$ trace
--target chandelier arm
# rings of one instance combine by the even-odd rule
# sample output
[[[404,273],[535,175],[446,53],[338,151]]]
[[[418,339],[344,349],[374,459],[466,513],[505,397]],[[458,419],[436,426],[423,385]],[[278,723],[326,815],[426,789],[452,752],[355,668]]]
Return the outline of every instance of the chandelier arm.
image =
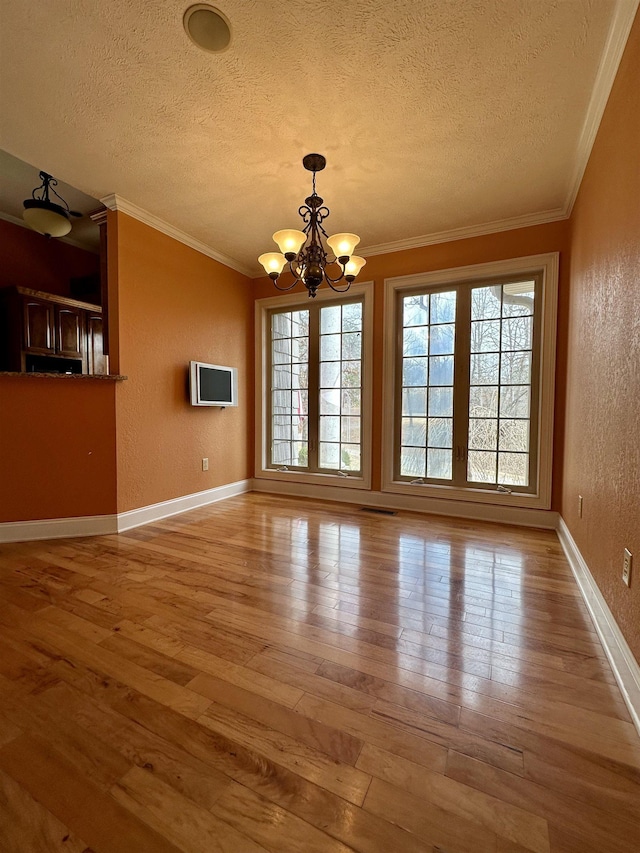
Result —
[[[336,283],[340,281],[345,278],[345,267],[342,268],[342,272],[340,274],[337,278],[332,278],[327,272],[326,267],[332,265],[327,263],[323,271],[324,277],[329,284]]]
[[[286,287],[282,287],[278,284],[277,279],[272,279],[275,287],[282,292],[286,292],[294,288],[298,283],[300,279],[299,278],[295,278],[292,284]]]
[[[350,288],[352,282],[347,282],[347,285],[343,289],[334,287],[334,283],[343,279],[345,277],[343,276],[339,279],[331,281],[325,274],[325,278],[327,282],[331,289],[338,293],[343,293],[347,292]]]

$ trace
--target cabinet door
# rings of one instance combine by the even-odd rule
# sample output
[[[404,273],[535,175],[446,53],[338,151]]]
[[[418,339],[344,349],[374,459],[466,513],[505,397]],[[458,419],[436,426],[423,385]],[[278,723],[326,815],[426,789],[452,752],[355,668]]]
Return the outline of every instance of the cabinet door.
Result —
[[[107,359],[104,352],[103,320],[102,315],[97,313],[86,312],[87,336],[87,354],[88,374],[94,374],[103,375],[107,374]]]
[[[24,333],[24,349],[30,353],[55,354],[55,313],[53,304],[42,300],[26,297],[23,303]]]
[[[84,311],[80,308],[64,306],[56,306],[56,350],[59,355],[78,358],[82,358],[84,351],[83,347],[84,329]]]

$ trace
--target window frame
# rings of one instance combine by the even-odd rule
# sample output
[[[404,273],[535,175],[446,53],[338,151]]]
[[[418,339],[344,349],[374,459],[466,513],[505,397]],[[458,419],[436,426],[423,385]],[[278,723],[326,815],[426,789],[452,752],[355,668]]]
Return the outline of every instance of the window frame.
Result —
[[[255,331],[256,349],[255,374],[256,378],[255,397],[255,478],[260,479],[364,489],[371,489],[371,441],[373,366],[373,281],[353,285],[342,295],[328,288],[317,291],[314,303],[341,304],[362,298],[363,308],[362,338],[361,441],[361,473],[357,475],[345,472],[313,472],[294,468],[284,471],[268,467],[270,426],[267,416],[269,409],[267,398],[270,388],[270,318],[273,311],[300,310],[309,306],[308,292],[294,293],[255,300]],[[310,341],[310,352],[316,348]]]
[[[420,495],[447,500],[460,500],[498,505],[549,509],[551,504],[555,370],[559,252],[538,255],[385,279],[385,326],[383,387],[382,491],[408,495]],[[537,431],[537,443],[530,451],[535,458],[537,485],[536,491],[524,491],[515,487],[509,495],[485,484],[455,485],[442,481],[411,482],[397,474],[398,463],[400,411],[396,403],[401,364],[398,355],[398,339],[402,332],[402,317],[400,309],[402,298],[423,288],[431,291],[444,290],[455,285],[471,287],[503,282],[512,277],[522,278],[528,276],[539,277],[541,293],[538,328],[534,327],[534,336],[539,339],[539,375],[532,379],[532,397],[538,396],[538,416],[532,420],[532,437]],[[468,393],[468,384],[462,390],[463,395]],[[463,352],[468,350],[468,343],[463,343]],[[462,394],[454,390],[454,400]],[[454,453],[457,440],[454,436]]]

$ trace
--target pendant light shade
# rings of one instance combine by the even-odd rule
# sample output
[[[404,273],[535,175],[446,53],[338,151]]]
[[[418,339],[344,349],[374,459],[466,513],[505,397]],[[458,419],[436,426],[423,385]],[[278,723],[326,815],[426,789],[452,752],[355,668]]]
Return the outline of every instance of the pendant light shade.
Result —
[[[42,181],[41,185],[35,188],[32,193],[32,198],[26,199],[23,203],[24,208],[23,218],[27,225],[39,233],[49,237],[63,237],[71,231],[70,217],[82,217],[81,213],[70,210],[69,204],[54,190],[58,183],[51,175],[41,171],[39,176]],[[60,203],[53,202],[50,198],[50,191],[54,194]]]
[[[266,272],[270,275],[274,275],[279,276],[287,261],[283,253],[271,252],[269,253],[265,253],[259,256],[258,260],[263,266]]]
[[[70,232],[72,227],[68,217],[62,208],[55,210],[60,206],[41,202],[36,202],[32,199],[24,202],[25,208],[23,215],[24,220],[30,228],[48,237],[60,237],[64,236]]]
[[[272,237],[279,247],[284,256],[290,253],[295,257],[306,240],[306,235],[301,231],[293,229],[286,229],[276,232]]]
[[[346,258],[351,256],[356,246],[361,241],[357,235],[349,233],[338,233],[327,238],[327,243],[332,250],[337,259]]]
[[[366,264],[366,260],[364,258],[353,255],[351,257],[345,266],[345,278],[350,281],[354,280],[360,271],[362,267]]]

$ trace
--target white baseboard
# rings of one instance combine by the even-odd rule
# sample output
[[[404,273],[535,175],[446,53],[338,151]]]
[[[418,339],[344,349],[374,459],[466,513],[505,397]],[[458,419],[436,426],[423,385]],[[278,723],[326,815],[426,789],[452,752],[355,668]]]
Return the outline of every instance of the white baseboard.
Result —
[[[557,530],[558,513],[554,511],[476,503],[464,501],[373,491],[344,487],[337,487],[253,478],[252,491],[339,502],[354,503],[362,506],[463,518],[472,520],[498,522],[514,525]]]
[[[76,517],[0,523],[0,543],[7,543],[88,536],[112,534],[117,532],[117,521],[115,515]]]
[[[51,519],[0,523],[0,543],[6,543],[114,534],[191,510],[249,491],[251,487],[251,480],[243,480],[118,514],[109,515]]]
[[[251,480],[247,479],[158,503],[118,514],[117,519],[117,532],[123,532],[133,528],[211,504],[224,499],[245,493],[251,489]]]
[[[558,536],[582,595],[593,621],[621,692],[637,730],[640,735],[640,667],[629,647],[572,536],[564,520],[560,516],[558,526]]]

